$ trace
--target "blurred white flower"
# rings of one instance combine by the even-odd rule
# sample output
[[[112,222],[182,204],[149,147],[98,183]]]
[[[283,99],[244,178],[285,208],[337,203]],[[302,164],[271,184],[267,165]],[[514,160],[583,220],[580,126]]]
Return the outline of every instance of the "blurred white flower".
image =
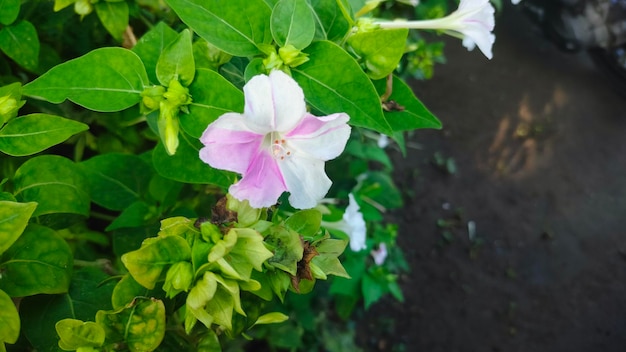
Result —
[[[512,4],[516,5],[520,3],[521,0],[511,0]]]
[[[457,37],[463,40],[463,45],[471,51],[476,45],[488,59],[492,59],[492,47],[495,40],[495,36],[492,32],[495,25],[494,8],[489,0],[461,0],[458,9],[446,17],[431,20],[411,21],[374,22],[382,28],[432,29],[444,31],[444,33]]]
[[[389,140],[388,136],[384,134],[380,134],[380,135],[377,142],[378,147],[382,149],[386,148],[390,143],[389,144]]]
[[[375,263],[378,265],[382,265],[385,261],[388,255],[387,248],[385,243],[379,243],[379,248],[371,251],[370,253],[373,258]]]
[[[325,228],[330,229],[338,230],[347,234],[350,240],[349,244],[352,251],[357,252],[366,249],[366,232],[367,230],[365,221],[363,215],[360,211],[360,208],[351,192],[349,195],[349,203],[343,215],[342,220],[334,222],[323,222],[322,224]]]

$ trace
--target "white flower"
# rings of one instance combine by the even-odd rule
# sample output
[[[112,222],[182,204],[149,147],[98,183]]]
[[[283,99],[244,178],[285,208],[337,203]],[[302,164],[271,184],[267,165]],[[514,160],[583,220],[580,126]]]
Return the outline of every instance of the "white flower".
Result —
[[[386,148],[389,144],[389,140],[388,136],[384,134],[380,134],[379,139],[378,137],[377,143],[378,147],[382,149]]]
[[[347,224],[348,228],[347,234],[350,236],[350,248],[355,252],[366,249],[366,224],[365,222],[359,206],[351,192],[349,195],[349,204],[344,213],[343,217],[343,221]]]
[[[338,230],[348,235],[350,240],[349,244],[352,251],[357,252],[366,249],[366,234],[367,230],[365,221],[363,215],[360,211],[360,208],[351,192],[349,195],[349,203],[343,215],[342,220],[334,222],[323,222],[322,224],[325,228],[330,229]]]
[[[315,207],[318,201],[325,196],[332,183],[325,173],[324,162],[339,156],[344,149],[350,134],[351,127],[347,123],[349,116],[344,113],[338,113],[327,116],[317,117],[307,112],[303,92],[298,83],[282,71],[273,71],[268,75],[256,75],[244,87],[245,105],[243,114],[231,112],[224,114],[208,126],[199,140],[205,145],[200,151],[200,159],[214,168],[236,172],[242,175],[241,180],[229,188],[230,194],[240,200],[248,200],[251,206],[257,208],[268,207],[276,203],[281,194],[286,191],[290,192],[289,202],[294,208],[305,209]]]
[[[450,35],[463,39],[463,45],[471,51],[477,44],[479,48],[488,59],[492,59],[492,47],[495,40],[495,36],[492,32],[495,25],[494,9],[489,0],[461,0],[458,9],[449,15],[445,17],[438,19],[419,21],[409,21],[375,22],[382,28],[395,28],[428,29],[441,30]]]
[[[387,248],[385,243],[379,243],[379,248],[371,251],[370,253],[373,258],[375,263],[378,265],[382,265],[385,261],[388,255]]]
[[[511,0],[512,4],[516,5],[520,3],[521,0]]]

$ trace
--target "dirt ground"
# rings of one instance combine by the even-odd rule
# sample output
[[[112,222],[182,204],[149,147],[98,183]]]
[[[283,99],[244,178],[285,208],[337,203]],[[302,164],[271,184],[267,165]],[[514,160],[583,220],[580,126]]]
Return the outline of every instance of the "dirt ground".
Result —
[[[374,307],[359,321],[359,343],[367,351],[470,352],[474,351],[569,352],[626,351],[626,98],[616,93],[585,54],[565,54],[546,41],[519,10],[509,5],[497,20],[494,57],[490,62],[479,51],[467,52],[456,39],[446,40],[447,64],[438,66],[433,81],[412,82],[418,97],[444,122],[443,131],[418,131],[411,140],[416,144],[404,159],[397,155],[396,177],[406,196],[405,210],[394,215],[401,226],[399,242],[413,271],[400,279],[407,301],[401,304],[389,298]],[[435,164],[436,156],[454,161],[457,171],[451,174]],[[467,230],[470,222],[475,225],[475,231]]]

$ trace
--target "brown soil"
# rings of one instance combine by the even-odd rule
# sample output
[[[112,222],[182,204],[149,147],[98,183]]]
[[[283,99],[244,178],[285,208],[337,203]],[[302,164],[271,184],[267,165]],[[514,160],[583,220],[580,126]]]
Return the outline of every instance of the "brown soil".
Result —
[[[444,122],[443,131],[418,130],[410,141],[418,146],[409,150],[405,159],[396,154],[396,179],[406,194],[406,209],[395,214],[401,226],[399,244],[404,250],[412,271],[400,279],[406,300],[403,304],[389,298],[371,308],[359,322],[358,342],[367,351],[469,352],[474,351],[566,352],[626,351],[626,101],[607,82],[585,53],[565,54],[546,41],[518,9],[508,5],[497,22],[493,61],[487,60],[479,51],[467,52],[456,40],[446,40],[447,64],[438,66],[433,81],[412,83],[418,97]],[[454,161],[458,171],[451,175],[433,163],[435,152]],[[471,241],[467,225],[471,220],[477,228]],[[437,226],[438,219],[451,220],[448,229]]]

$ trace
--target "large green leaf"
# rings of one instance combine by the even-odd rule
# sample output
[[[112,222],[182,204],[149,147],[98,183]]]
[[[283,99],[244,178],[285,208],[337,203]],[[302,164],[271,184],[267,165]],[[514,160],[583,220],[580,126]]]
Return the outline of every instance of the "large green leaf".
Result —
[[[280,0],[273,8],[271,16],[271,31],[274,39],[279,46],[283,47],[287,45],[291,45],[297,49],[303,49],[311,43],[315,34],[315,25],[312,10],[305,0]]]
[[[142,298],[137,298],[132,305],[113,311],[99,311],[96,316],[96,322],[105,328],[107,339],[113,342],[125,343],[131,352],[136,352],[153,351],[159,346],[165,334],[165,306],[161,300]]]
[[[32,214],[35,210],[37,203],[33,202],[25,203],[20,203],[9,201],[0,201],[0,255],[4,253],[19,237],[25,229]]]
[[[100,1],[95,3],[95,9],[98,17],[103,25],[116,41],[122,41],[123,34],[128,25],[129,17],[129,9],[127,1]]]
[[[20,0],[0,0],[0,24],[8,25],[14,22],[19,14],[21,2]]]
[[[202,145],[198,140],[194,139],[183,133],[179,135],[180,144],[175,155],[169,156],[160,142],[153,151],[153,165],[157,172],[163,177],[177,181],[186,183],[211,184],[226,188],[236,181],[235,174],[226,171],[214,169],[200,160],[199,155],[199,151]],[[182,120],[188,116],[183,116]]]
[[[342,112],[347,113],[350,117],[349,124],[369,128],[385,134],[392,134],[392,129],[383,114],[379,96],[369,78],[361,69],[355,60],[339,46],[329,41],[319,41],[310,45],[304,52],[309,54],[310,61],[292,69],[293,77],[303,89],[307,102],[316,109],[327,114]]]
[[[191,259],[191,249],[186,240],[178,236],[167,236],[147,239],[142,245],[140,249],[122,255],[121,259],[124,264],[134,279],[143,286],[149,289],[153,288],[166,266],[182,261]]]
[[[195,138],[199,138],[210,123],[214,121],[223,114],[229,112],[243,112],[244,98],[242,91],[238,89],[217,72],[206,69],[198,69],[196,73],[196,78],[189,88],[193,101],[189,107],[190,114],[180,114],[180,124],[184,131]]]
[[[322,215],[320,211],[316,209],[308,209],[299,211],[290,216],[285,222],[285,224],[287,227],[303,236],[311,237],[318,233],[320,228],[322,219]]]
[[[38,62],[40,45],[36,29],[33,24],[25,20],[22,20],[5,27],[0,30],[0,49],[9,57],[21,66],[31,71],[36,70],[38,66]]]
[[[322,40],[328,40],[337,42],[343,39],[351,28],[351,26],[347,19],[344,17],[337,3],[337,0],[309,0],[310,6],[314,9],[313,13],[316,27],[315,39]]]
[[[408,34],[408,29],[394,29],[390,30],[379,30],[357,33],[349,37],[348,43],[360,57],[367,69],[367,74],[373,79],[381,79],[392,73],[396,68],[405,51],[406,41]]]
[[[3,274],[0,278],[0,288],[13,297],[20,297],[43,293],[52,294],[66,292],[69,286],[73,260],[72,252],[67,243],[51,229],[39,225],[31,224],[17,240],[2,256],[0,260],[0,270]]]
[[[412,130],[422,128],[431,128],[440,129],[442,124],[415,95],[412,89],[401,79],[394,76],[392,83],[392,92],[387,101],[393,101],[399,105],[399,109],[395,110],[387,111],[384,114],[394,131],[401,131]],[[384,94],[386,90],[386,79],[374,81],[376,88],[380,95]]]
[[[0,290],[0,345],[4,346],[4,343],[8,343],[12,344],[16,342],[19,336],[20,326],[20,318],[17,310],[10,296],[5,293],[4,291]]]
[[[177,38],[177,33],[163,22],[160,22],[140,38],[137,43],[132,49],[140,58],[146,69],[149,78],[152,83],[159,83],[156,74],[156,66],[162,51],[174,40]]]
[[[150,180],[154,172],[152,168],[138,156],[128,154],[108,153],[93,157],[79,164],[86,176],[89,186],[92,201],[97,204],[111,210],[123,210],[140,199],[144,195],[148,188]]]
[[[270,44],[272,40],[270,25],[271,8],[262,0],[230,0],[226,3],[221,1],[185,0],[167,0],[168,5],[173,9],[183,22],[189,26],[192,30],[212,44],[227,53],[237,56],[249,56],[261,53],[257,46],[261,44]]]
[[[74,134],[84,131],[88,129],[88,125],[72,120],[57,116],[39,113],[22,116],[11,120],[0,130],[0,151],[11,156],[24,156],[37,153],[64,141]]]
[[[171,81],[176,79],[184,86],[188,86],[193,81],[195,73],[195,66],[193,54],[191,33],[187,28],[178,35],[179,36],[166,47],[165,47],[158,60],[156,68],[156,74],[159,81],[163,86],[169,86]]]
[[[116,281],[106,281],[109,277],[99,269],[91,267],[92,268],[83,268],[74,272],[68,293],[56,295],[37,295],[24,298],[21,302],[20,309],[22,316],[22,328],[25,336],[37,351],[53,352],[60,351],[57,344],[58,338],[55,328],[55,322],[68,318],[86,321],[93,321],[97,311],[112,309],[111,297]]]
[[[14,180],[15,188],[14,194],[17,200],[23,202],[35,201],[39,204],[32,216],[38,216],[56,213],[68,213],[89,216],[90,199],[86,180],[80,169],[69,159],[54,155],[43,155],[29,159],[16,171]]]
[[[87,54],[54,67],[46,73],[23,87],[23,94],[34,98],[46,100],[53,103],[60,103],[67,99],[75,103],[95,111],[108,112],[124,110],[138,103],[141,99],[140,94],[149,83],[146,71],[141,60],[134,52],[123,48],[111,47],[93,50]]]

